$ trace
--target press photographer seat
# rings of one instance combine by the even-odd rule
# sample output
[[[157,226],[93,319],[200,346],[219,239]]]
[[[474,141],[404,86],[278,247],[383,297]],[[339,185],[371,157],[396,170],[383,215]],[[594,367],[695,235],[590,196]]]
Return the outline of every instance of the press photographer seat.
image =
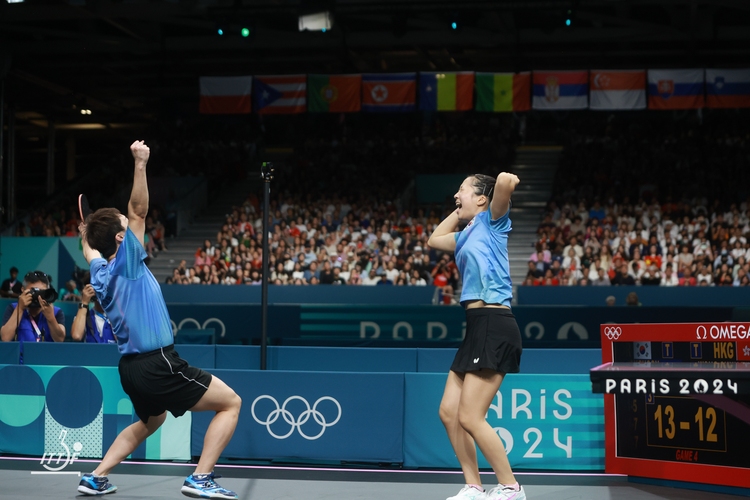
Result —
[[[176,332],[175,337],[175,344],[202,344],[206,345],[215,344],[215,329],[211,328],[206,329],[181,329]]]

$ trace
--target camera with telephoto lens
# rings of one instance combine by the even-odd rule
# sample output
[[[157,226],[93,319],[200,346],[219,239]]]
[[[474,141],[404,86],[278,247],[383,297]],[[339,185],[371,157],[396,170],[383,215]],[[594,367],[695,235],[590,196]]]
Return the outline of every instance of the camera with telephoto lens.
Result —
[[[41,307],[41,303],[39,301],[39,297],[48,303],[53,303],[58,297],[58,295],[54,288],[43,289],[37,288],[31,288],[30,291],[32,299],[31,300],[30,306],[36,306]]]

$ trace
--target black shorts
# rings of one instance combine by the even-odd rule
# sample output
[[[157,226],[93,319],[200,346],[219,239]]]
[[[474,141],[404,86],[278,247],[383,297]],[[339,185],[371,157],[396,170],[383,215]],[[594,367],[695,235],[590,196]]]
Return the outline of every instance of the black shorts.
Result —
[[[466,335],[454,359],[451,370],[460,373],[479,370],[484,368],[493,370],[500,373],[518,373],[520,369],[520,360],[522,352],[522,343],[520,331],[514,316],[508,308],[486,308],[467,309],[466,314]]]
[[[119,362],[119,371],[122,387],[130,398],[136,413],[145,424],[149,417],[159,415],[169,410],[175,417],[181,416],[198,402],[207,390],[212,380],[212,375],[202,369],[191,366],[180,357],[172,345],[147,353],[122,356]]]

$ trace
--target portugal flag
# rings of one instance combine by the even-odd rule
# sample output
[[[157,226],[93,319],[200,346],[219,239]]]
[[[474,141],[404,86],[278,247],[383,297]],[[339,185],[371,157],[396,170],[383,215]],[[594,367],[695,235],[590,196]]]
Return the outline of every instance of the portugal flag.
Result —
[[[358,74],[346,75],[320,75],[310,74],[308,78],[308,112],[358,112],[361,108],[361,93],[362,75]]]

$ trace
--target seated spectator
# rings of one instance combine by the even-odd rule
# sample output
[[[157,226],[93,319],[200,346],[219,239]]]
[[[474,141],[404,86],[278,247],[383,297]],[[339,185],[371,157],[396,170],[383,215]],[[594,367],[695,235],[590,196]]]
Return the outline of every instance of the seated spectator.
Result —
[[[15,267],[10,267],[10,277],[4,280],[0,286],[0,297],[7,298],[17,298],[22,292],[22,282],[18,278],[18,269]]]
[[[611,285],[635,285],[636,283],[634,277],[629,273],[629,269],[628,264],[623,263],[618,270],[616,275],[611,281]]]
[[[646,269],[641,276],[640,281],[642,285],[647,286],[657,286],[661,285],[662,278],[662,274],[660,269],[653,261]]]
[[[639,300],[638,296],[636,292],[630,292],[626,297],[625,304],[628,306],[640,306],[642,305]]]
[[[679,280],[679,286],[697,286],[697,282],[696,277],[692,276],[692,272],[690,267],[686,267],[683,271],[683,276]]]
[[[668,264],[667,265],[662,275],[661,286],[677,286],[680,284],[679,279],[673,269],[672,265]]]
[[[702,282],[706,282],[706,285],[711,286],[713,285],[713,276],[711,272],[711,265],[705,266],[707,265],[700,264],[698,273],[695,277],[697,286],[698,284],[699,286]]]
[[[80,292],[77,288],[77,284],[75,280],[70,280],[65,283],[64,291],[61,298],[63,301],[67,301],[80,302],[81,298]]]
[[[610,280],[608,275],[602,267],[599,267],[597,271],[597,277],[591,281],[591,286],[610,286],[611,284]]]

